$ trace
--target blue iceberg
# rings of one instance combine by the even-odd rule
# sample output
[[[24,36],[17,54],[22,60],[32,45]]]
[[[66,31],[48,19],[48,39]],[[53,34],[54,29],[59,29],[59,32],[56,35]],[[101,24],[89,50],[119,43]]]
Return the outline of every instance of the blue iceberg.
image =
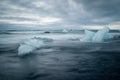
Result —
[[[105,40],[110,39],[108,32],[109,34],[109,28],[108,27],[104,27],[103,29],[98,31],[94,36],[92,39],[92,42],[103,42]]]
[[[67,33],[69,31],[65,29],[62,30],[63,33]]]
[[[91,31],[85,30],[85,35],[81,40],[81,41],[86,42],[91,42],[93,37],[95,34],[96,33]]]
[[[102,42],[111,38],[111,36],[109,34],[109,27],[105,27],[101,30],[100,30],[97,32],[96,33],[91,31],[85,30],[85,35],[81,40],[81,41],[86,42]]]

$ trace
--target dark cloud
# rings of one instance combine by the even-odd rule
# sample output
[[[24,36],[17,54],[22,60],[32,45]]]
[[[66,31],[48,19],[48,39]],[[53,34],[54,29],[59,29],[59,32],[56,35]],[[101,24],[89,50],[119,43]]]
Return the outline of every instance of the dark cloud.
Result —
[[[93,15],[93,18],[106,18],[106,17],[110,19],[110,21],[120,21],[120,0],[74,0],[78,3],[82,3],[83,4],[85,9],[91,14]],[[109,21],[105,21],[108,23],[109,23]]]
[[[23,27],[23,23],[22,21],[26,21],[27,25],[28,24],[30,20],[30,23],[37,21],[38,21],[36,24],[39,22],[39,17],[41,20],[41,17],[52,17],[50,18],[54,20],[51,22],[57,21],[57,17],[60,22],[58,24],[57,22],[50,24],[47,25],[47,22],[50,22],[50,20],[46,19],[44,20],[43,18],[42,22],[48,26],[60,26],[64,27],[66,25],[72,25],[76,26],[83,25],[105,25],[110,24],[115,22],[119,22],[120,20],[120,0],[1,0],[0,3],[0,24],[7,24],[11,23],[13,24],[18,22],[17,21],[21,21]],[[13,22],[7,22],[11,20],[16,21],[17,22]],[[6,22],[4,21],[2,20],[6,20]],[[36,25],[37,26],[40,24]],[[14,24],[16,25],[18,24]],[[18,25],[20,25],[19,23]],[[33,26],[35,26],[34,24]],[[46,23],[45,22],[46,20]]]

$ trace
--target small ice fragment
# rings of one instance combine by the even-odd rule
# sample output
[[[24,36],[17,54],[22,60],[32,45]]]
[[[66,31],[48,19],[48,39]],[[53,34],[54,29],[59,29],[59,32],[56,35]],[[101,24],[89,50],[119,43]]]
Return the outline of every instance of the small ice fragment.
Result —
[[[69,32],[65,29],[64,28],[62,32],[66,33]]]

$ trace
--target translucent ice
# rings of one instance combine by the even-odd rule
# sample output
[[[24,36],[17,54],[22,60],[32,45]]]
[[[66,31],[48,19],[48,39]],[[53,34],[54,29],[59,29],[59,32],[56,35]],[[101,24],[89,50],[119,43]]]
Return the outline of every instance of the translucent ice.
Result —
[[[85,36],[80,40],[86,42],[91,42],[93,37],[95,34],[96,33],[91,31],[85,30]]]
[[[64,28],[62,32],[64,33],[66,33],[69,32],[65,29]]]
[[[86,42],[102,42],[111,38],[111,36],[109,34],[109,28],[107,27],[105,27],[101,30],[100,30],[97,32],[96,33],[91,31],[85,30],[85,35],[81,40],[81,41]]]
[[[25,41],[21,44],[20,45],[18,49],[18,55],[24,55],[29,53],[38,48],[42,47],[43,46],[45,42],[52,42],[52,39],[46,38],[35,37],[30,39],[29,39]]]
[[[102,41],[106,40],[110,38],[108,32],[109,34],[109,28],[108,27],[104,27],[103,29],[98,31],[94,36],[92,39],[92,42],[104,42]]]

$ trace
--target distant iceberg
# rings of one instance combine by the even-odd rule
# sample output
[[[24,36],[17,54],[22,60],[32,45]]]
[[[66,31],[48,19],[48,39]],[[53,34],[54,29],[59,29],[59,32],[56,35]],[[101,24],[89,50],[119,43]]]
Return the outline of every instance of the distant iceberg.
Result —
[[[63,33],[67,33],[68,31],[65,29],[62,30]]]
[[[107,27],[105,27],[101,30],[100,30],[97,32],[96,33],[91,31],[85,30],[85,35],[81,40],[81,41],[86,42],[102,42],[111,38],[111,36],[109,34],[109,28]]]
[[[44,43],[48,42],[52,42],[54,40],[47,38],[34,37],[34,38],[29,39],[20,44],[19,48],[18,49],[18,55],[24,55],[29,53],[38,48],[42,47],[44,44]]]

